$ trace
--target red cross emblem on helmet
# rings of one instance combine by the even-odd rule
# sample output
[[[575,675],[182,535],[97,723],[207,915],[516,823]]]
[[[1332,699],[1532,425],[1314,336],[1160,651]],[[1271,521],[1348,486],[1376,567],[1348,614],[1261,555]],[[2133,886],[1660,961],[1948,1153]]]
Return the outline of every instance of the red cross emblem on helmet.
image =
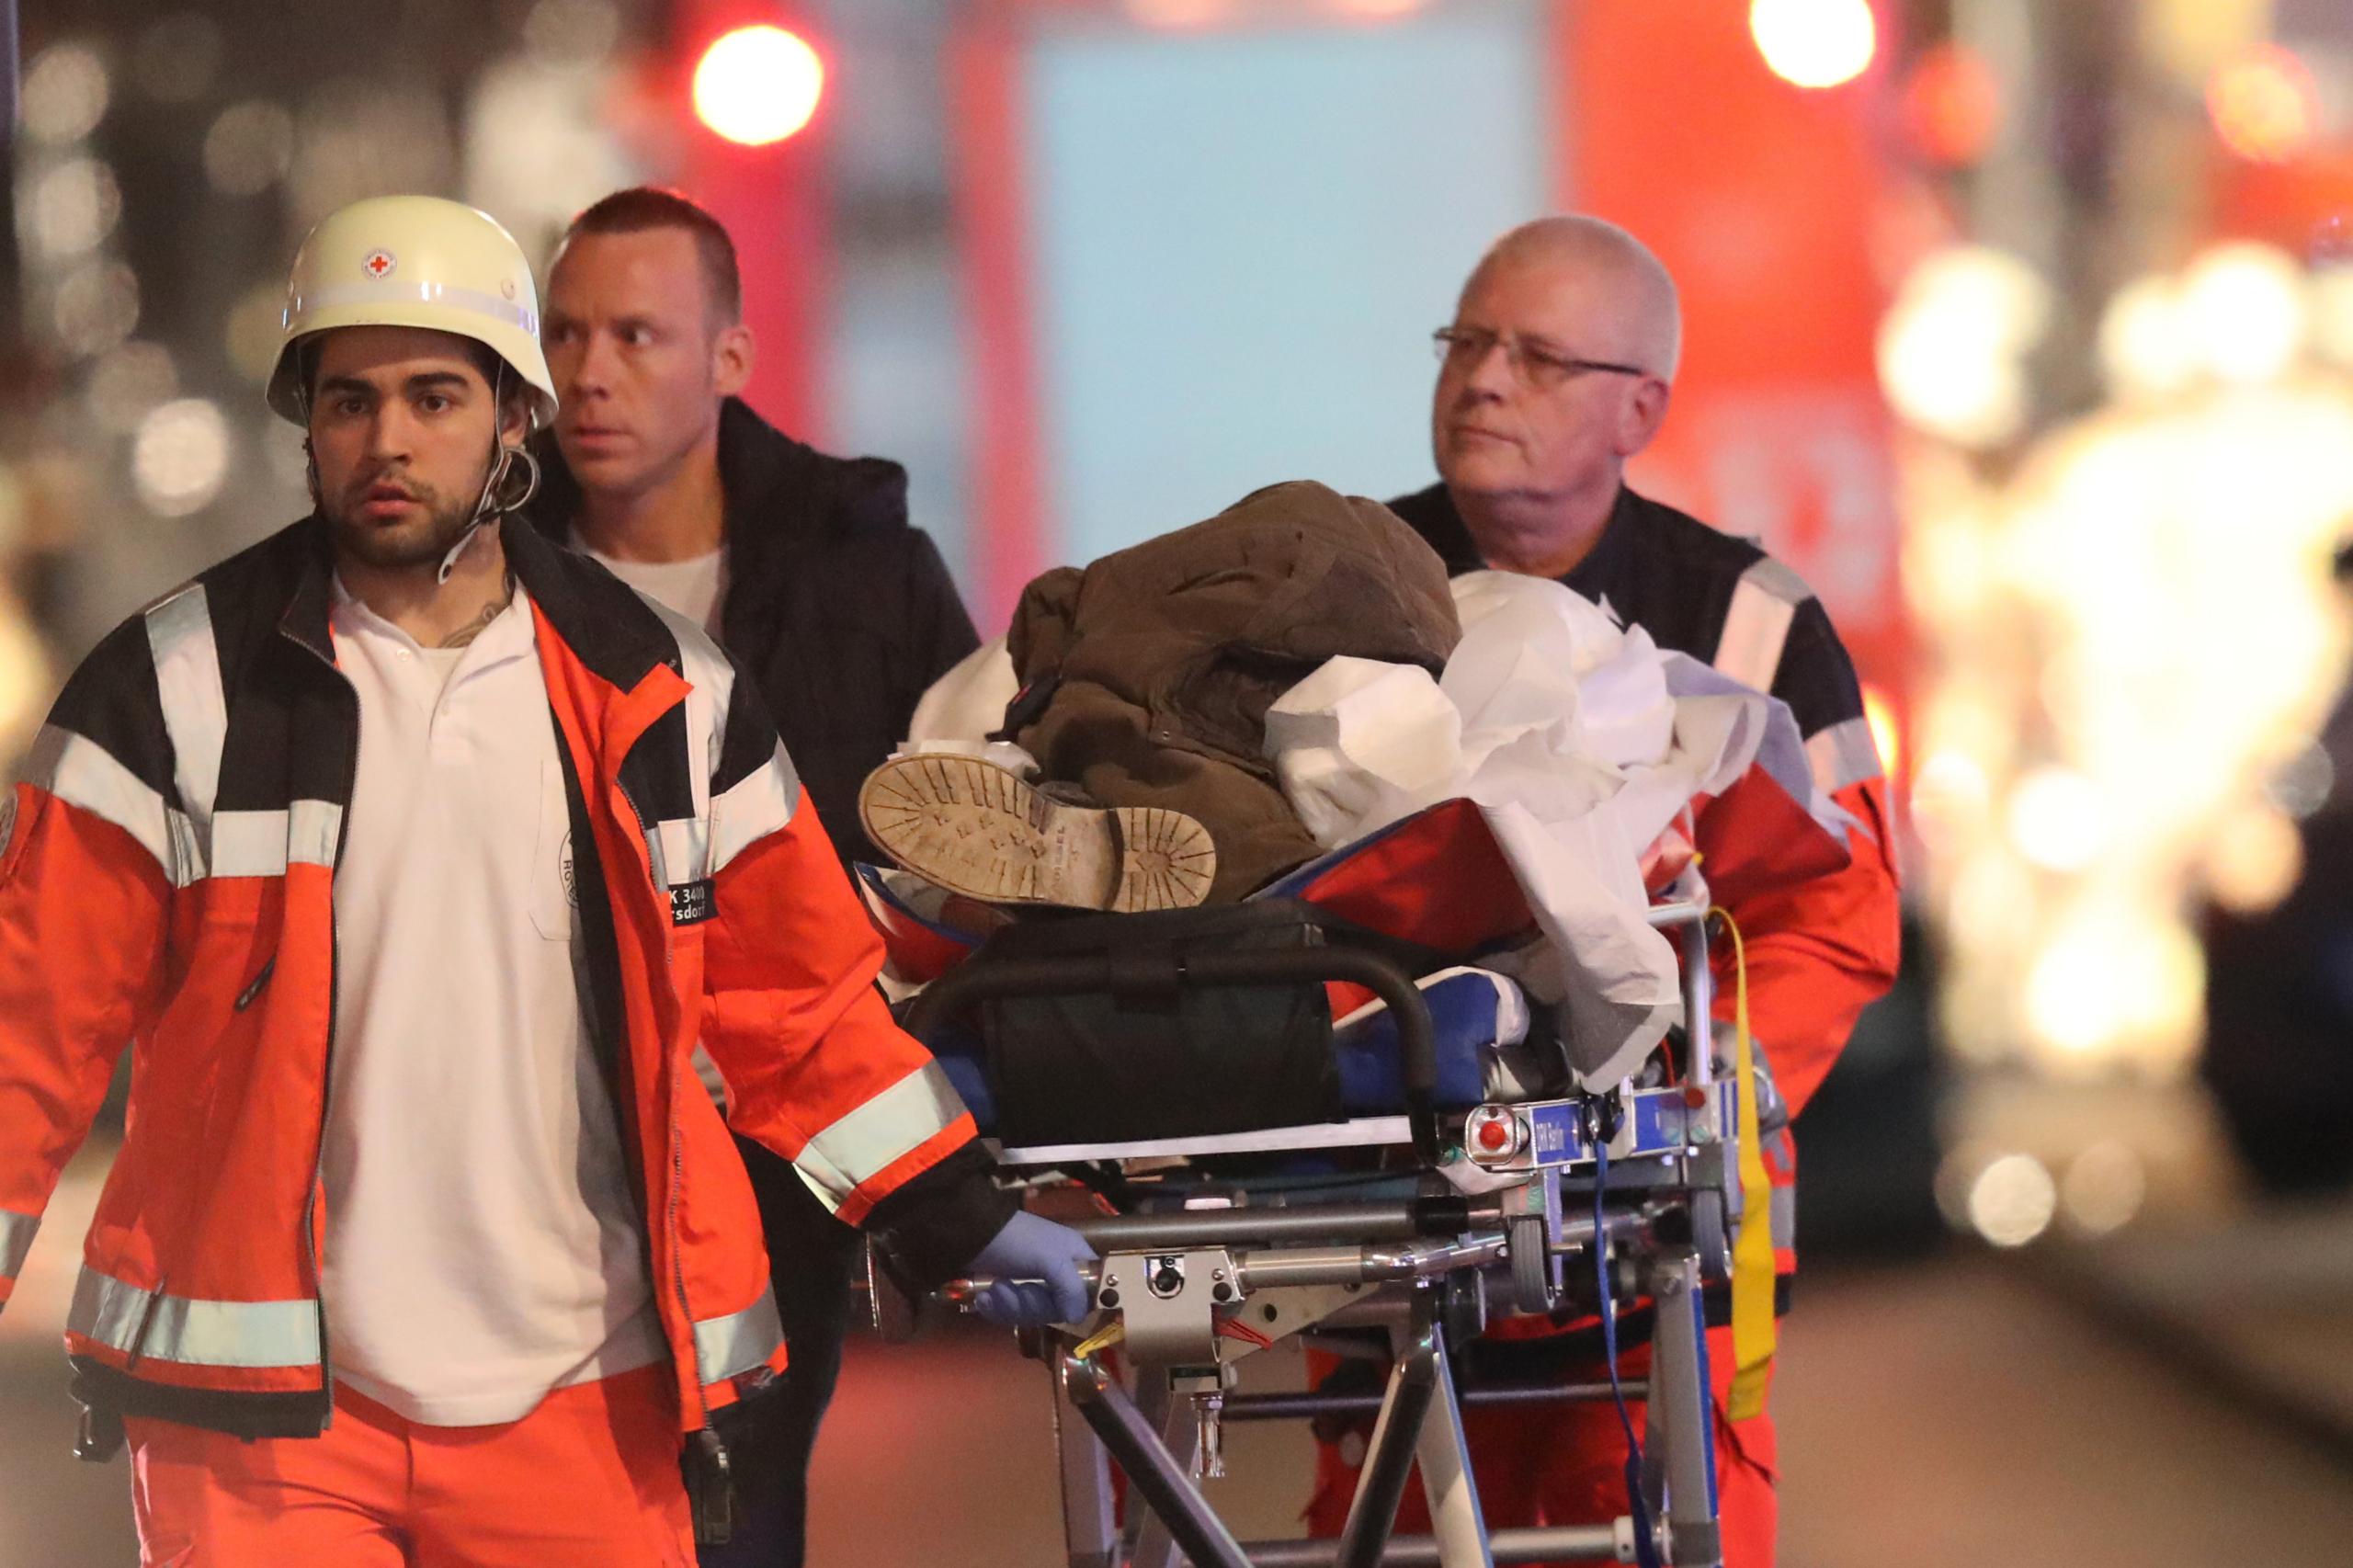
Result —
[[[381,278],[392,273],[396,264],[394,256],[389,251],[380,248],[370,251],[363,260],[362,267],[371,278]]]

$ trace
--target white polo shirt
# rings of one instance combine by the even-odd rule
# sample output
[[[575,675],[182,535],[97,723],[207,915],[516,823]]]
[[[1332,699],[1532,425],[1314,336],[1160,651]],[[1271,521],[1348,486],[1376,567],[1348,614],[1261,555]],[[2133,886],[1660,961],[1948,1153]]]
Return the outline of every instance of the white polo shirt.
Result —
[[[326,1200],[324,1280],[330,1353],[338,1377],[408,1418],[438,1426],[515,1421],[553,1389],[649,1365],[668,1354],[653,1307],[640,1220],[631,1195],[614,1105],[586,1036],[577,973],[568,819],[556,740],[528,602],[522,593],[465,649],[428,651],[336,584],[331,623],[338,664],[360,698],[358,775],[334,890],[338,937],[335,1042],[330,1063],[323,1176]]]

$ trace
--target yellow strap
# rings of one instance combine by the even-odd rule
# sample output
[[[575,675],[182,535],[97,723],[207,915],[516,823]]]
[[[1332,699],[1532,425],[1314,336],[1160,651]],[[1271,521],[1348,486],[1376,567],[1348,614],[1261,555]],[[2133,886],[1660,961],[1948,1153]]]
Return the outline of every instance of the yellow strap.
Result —
[[[1718,906],[1712,913],[1722,918],[1734,948],[1736,1081],[1738,1093],[1738,1163],[1743,1211],[1733,1245],[1732,1320],[1735,1369],[1727,1403],[1729,1418],[1739,1421],[1762,1413],[1778,1333],[1774,1312],[1775,1257],[1770,1221],[1771,1189],[1762,1155],[1744,943],[1738,927],[1729,912]],[[1701,1030],[1693,1029],[1695,1040],[1705,1040]]]
[[[1072,1353],[1074,1358],[1084,1360],[1102,1350],[1121,1342],[1125,1336],[1124,1320],[1115,1320],[1103,1329],[1076,1346]]]

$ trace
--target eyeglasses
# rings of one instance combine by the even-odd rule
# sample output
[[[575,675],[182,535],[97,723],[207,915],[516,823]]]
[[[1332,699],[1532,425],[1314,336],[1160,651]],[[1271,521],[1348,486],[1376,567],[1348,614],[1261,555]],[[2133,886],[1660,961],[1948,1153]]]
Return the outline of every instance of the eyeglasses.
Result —
[[[1508,363],[1523,387],[1539,392],[1555,389],[1576,374],[1593,372],[1644,377],[1650,373],[1637,366],[1563,355],[1536,345],[1524,336],[1506,336],[1485,329],[1442,327],[1432,334],[1435,351],[1441,363],[1463,370],[1483,363],[1491,350],[1501,342]]]

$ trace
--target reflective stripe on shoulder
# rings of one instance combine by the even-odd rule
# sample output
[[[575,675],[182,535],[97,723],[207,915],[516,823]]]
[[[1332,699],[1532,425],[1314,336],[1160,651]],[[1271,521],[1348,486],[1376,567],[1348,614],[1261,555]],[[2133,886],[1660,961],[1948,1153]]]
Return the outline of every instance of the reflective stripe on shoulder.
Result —
[[[40,1216],[0,1210],[0,1278],[12,1279],[20,1273],[40,1223]]]
[[[710,869],[713,876],[745,848],[790,824],[796,811],[801,788],[795,767],[780,742],[768,761],[716,796],[712,801]]]
[[[1824,795],[1834,795],[1854,784],[1881,776],[1882,767],[1868,719],[1859,716],[1824,728],[1805,742],[1805,749],[1814,783]]]
[[[85,1267],[81,1273],[66,1323],[67,1331],[124,1353],[185,1365],[259,1368],[316,1365],[319,1359],[317,1303],[307,1300],[252,1301],[212,1301],[178,1297],[137,1288]]]
[[[344,808],[329,801],[297,800],[288,811],[221,812],[213,818],[209,858],[196,870],[200,877],[281,876],[290,863],[333,866]]]
[[[178,881],[180,870],[193,853],[193,833],[184,814],[169,809],[161,792],[148,786],[99,744],[67,729],[45,724],[33,742],[25,772],[26,779],[57,799],[106,820],[131,835],[151,854],[167,881]]]
[[[967,1111],[943,1068],[932,1061],[867,1100],[812,1138],[796,1162],[823,1197],[837,1209],[861,1186],[949,1127]]]
[[[1757,560],[1743,574],[1735,585],[1711,663],[1717,670],[1762,692],[1770,690],[1797,608],[1813,597],[1806,584],[1790,569],[1769,556]]]
[[[698,1381],[707,1387],[766,1365],[784,1338],[779,1311],[771,1285],[749,1306],[733,1313],[693,1323]]]
[[[217,797],[226,732],[225,693],[206,592],[201,584],[190,584],[149,608],[143,617],[157,682],[164,720],[175,754],[176,780],[183,807],[196,824],[199,843],[209,843],[210,820]]]

